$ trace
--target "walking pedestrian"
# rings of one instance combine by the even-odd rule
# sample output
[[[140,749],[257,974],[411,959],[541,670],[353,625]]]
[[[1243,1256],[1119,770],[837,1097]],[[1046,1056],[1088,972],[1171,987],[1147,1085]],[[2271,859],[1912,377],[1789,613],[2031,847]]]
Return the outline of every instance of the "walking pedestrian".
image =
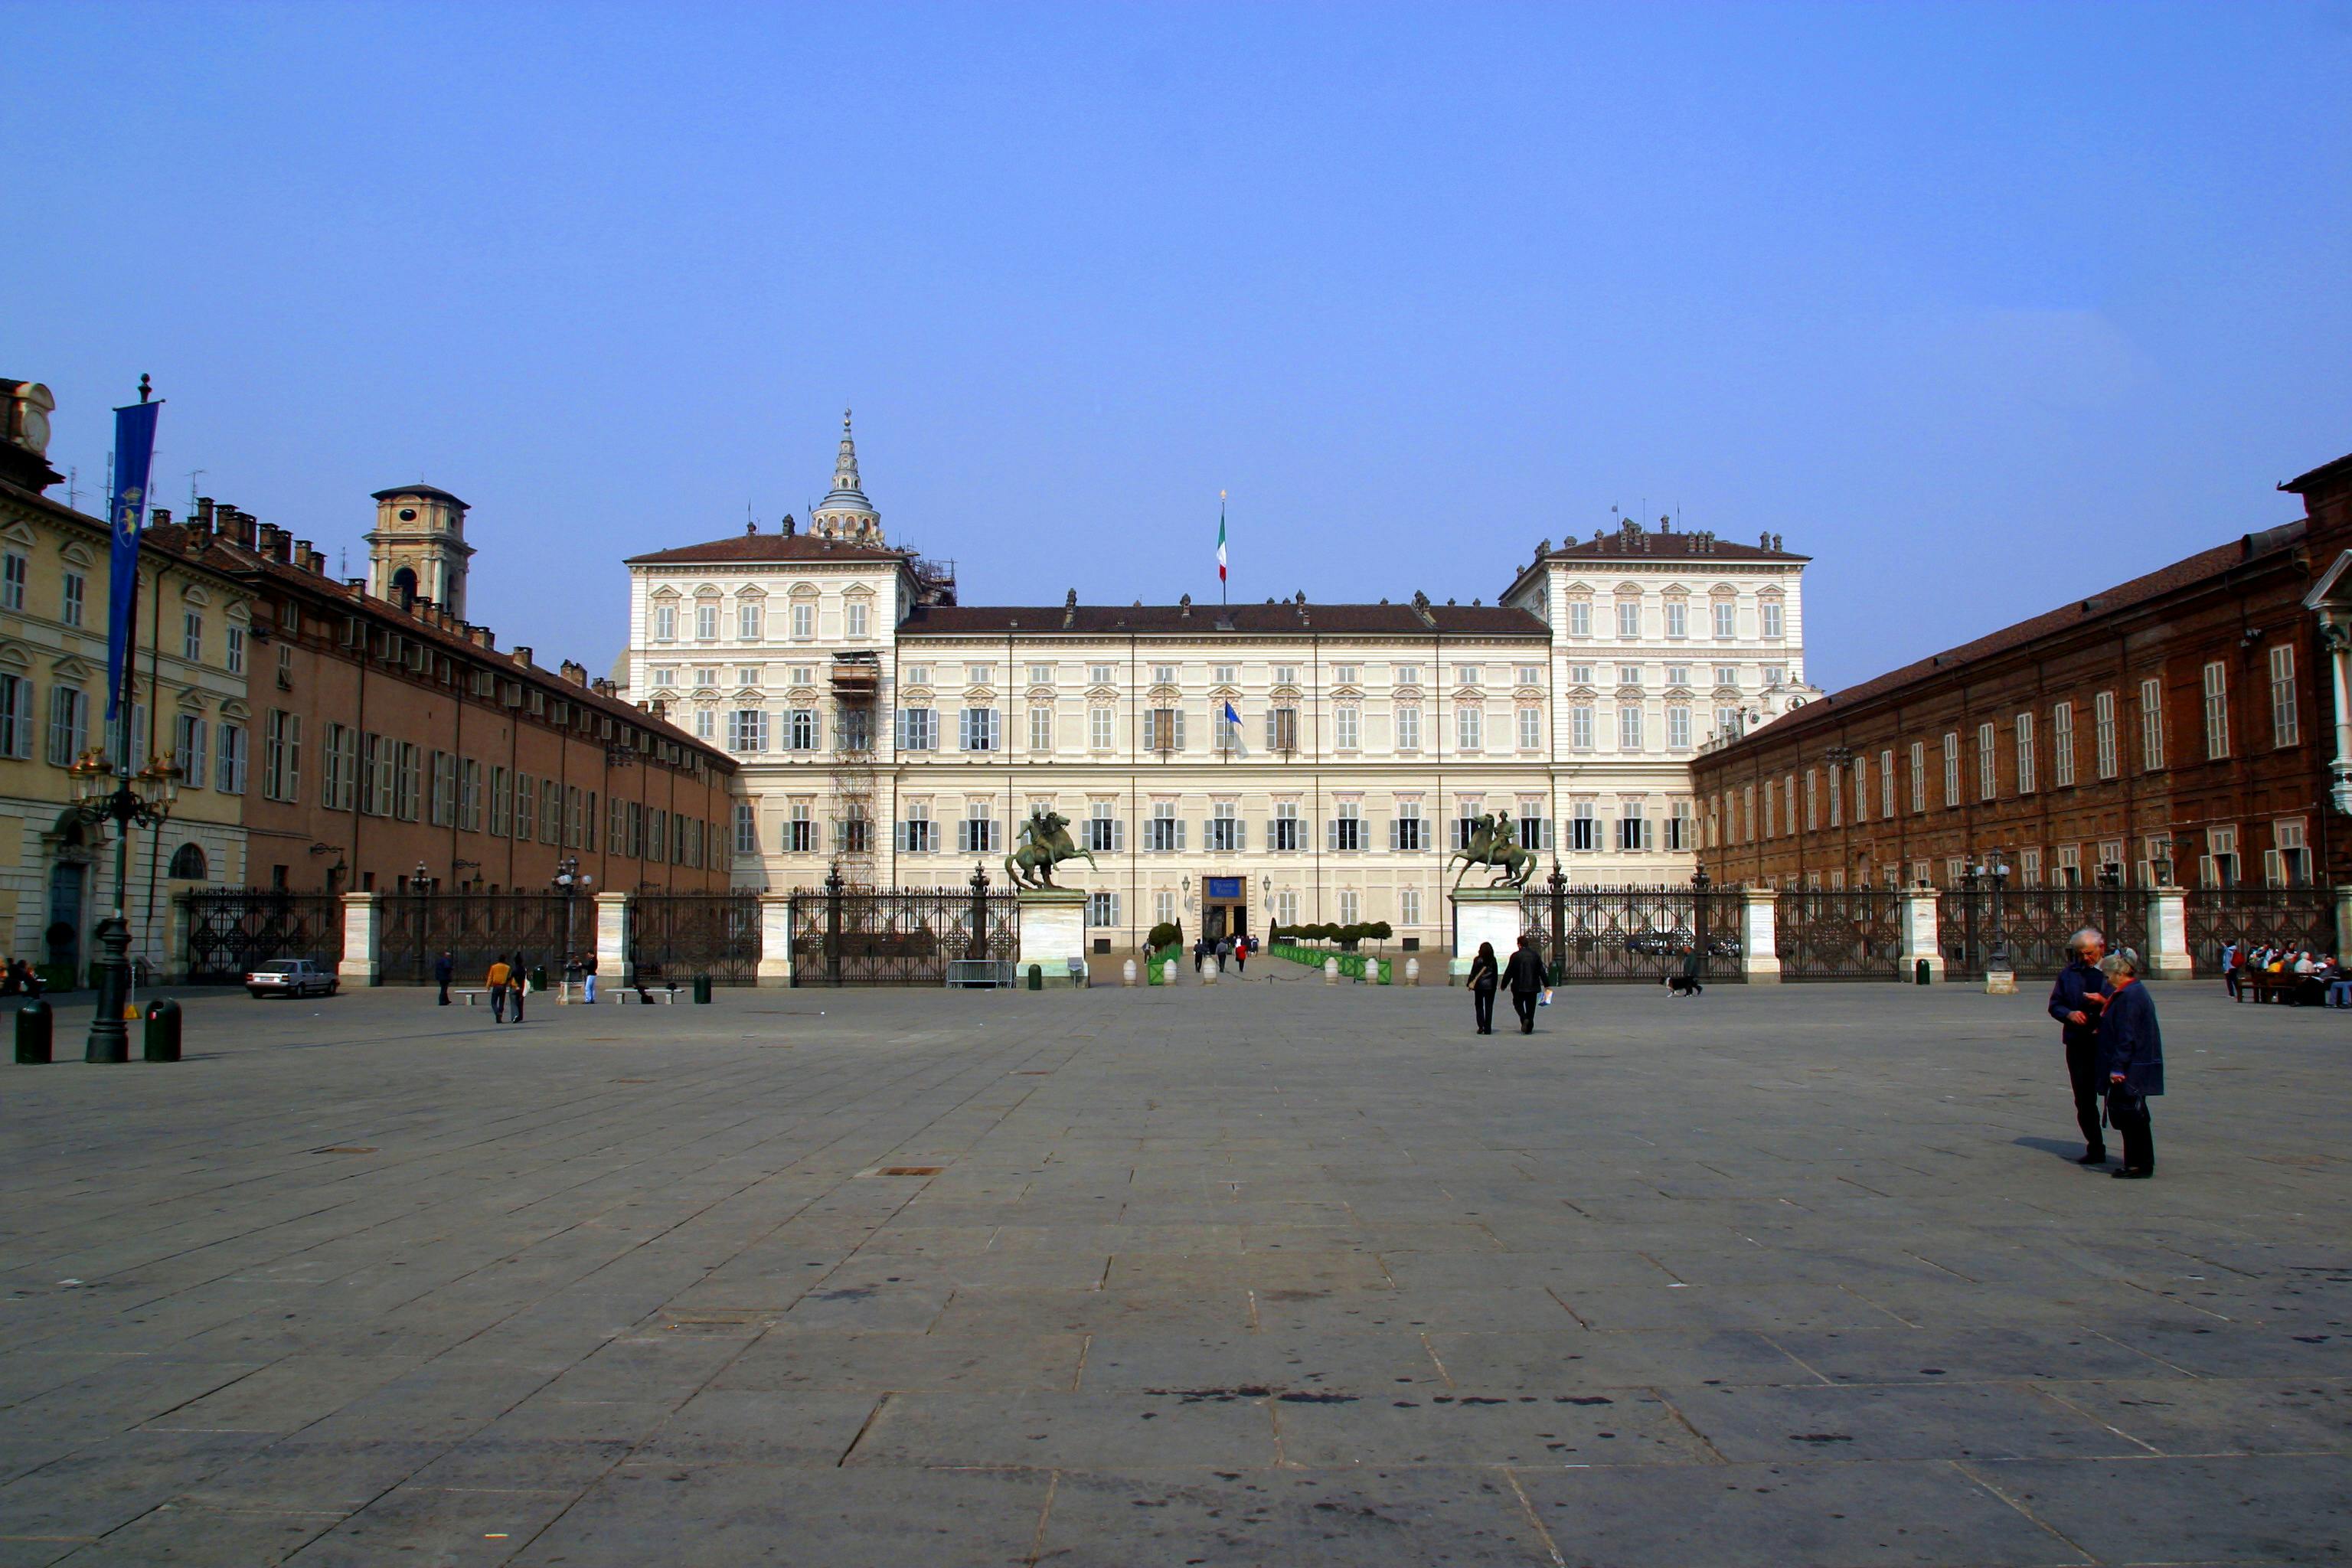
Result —
[[[494,1021],[503,1023],[508,986],[511,971],[505,954],[499,954],[487,971],[485,984],[493,1008]]]
[[[1244,973],[1246,961],[1250,949],[1250,941],[1245,937],[1235,939],[1233,948],[1233,956],[1235,973],[1238,977]]]
[[[2239,998],[2241,988],[2241,978],[2239,963],[2241,954],[2241,943],[2233,937],[2222,947],[2220,958],[2227,994],[2234,1000]]]
[[[518,1024],[523,1022],[528,983],[528,965],[519,954],[510,971],[511,1005],[511,1021]]]
[[[2108,1121],[2119,1132],[2124,1146],[2123,1165],[2110,1173],[2116,1178],[2143,1179],[2152,1177],[2154,1165],[2152,1122],[2147,1100],[2165,1092],[2160,1033],[2153,1002],[2141,980],[2137,962],[2126,953],[2109,955],[2101,965],[2113,992],[2101,1016],[2099,1035],[2102,1065],[2107,1082]]]
[[[1533,938],[1524,933],[1504,973],[1504,981],[1510,990],[1514,1006],[1519,1017],[1521,1034],[1533,1034],[1537,999],[1544,985],[1544,967]]]
[[[2100,1016],[2111,988],[2099,966],[2105,951],[2103,933],[2085,927],[2069,940],[2070,960],[2057,978],[2049,999],[2048,1012],[2062,1026],[2062,1043],[2078,1123],[2085,1142],[2085,1152],[2075,1162],[2086,1166],[2102,1165],[2106,1159],[2102,1131],[2101,1110],[2105,1087],[2099,1043]]]
[[[438,989],[437,1005],[444,1006],[451,1005],[450,987],[455,974],[454,958],[450,951],[445,950],[435,962],[434,974]]]
[[[584,1004],[594,1005],[597,1000],[597,973],[593,955],[583,954],[581,959],[583,973],[583,994]]]
[[[1223,973],[1234,952],[1234,942],[1230,936],[1219,938],[1216,952],[1217,964],[1220,974]]]
[[[1482,941],[1465,978],[1465,982],[1473,995],[1477,1034],[1491,1035],[1495,998],[1499,981],[1499,970],[1492,944]]]

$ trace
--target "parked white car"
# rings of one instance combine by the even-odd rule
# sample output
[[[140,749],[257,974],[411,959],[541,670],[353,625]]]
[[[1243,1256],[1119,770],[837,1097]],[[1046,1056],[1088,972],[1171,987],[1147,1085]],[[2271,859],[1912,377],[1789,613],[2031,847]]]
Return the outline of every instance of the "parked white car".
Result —
[[[276,996],[335,995],[339,984],[338,976],[311,961],[303,959],[281,959],[269,962],[245,975],[244,983],[250,994],[257,998]]]

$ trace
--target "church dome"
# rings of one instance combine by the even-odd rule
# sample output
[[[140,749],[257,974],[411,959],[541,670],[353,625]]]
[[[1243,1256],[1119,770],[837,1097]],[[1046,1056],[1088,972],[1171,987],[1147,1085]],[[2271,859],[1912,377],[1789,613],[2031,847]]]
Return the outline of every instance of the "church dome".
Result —
[[[850,412],[845,410],[832,489],[811,510],[810,525],[812,534],[879,544],[882,541],[878,514],[862,489],[852,431]]]

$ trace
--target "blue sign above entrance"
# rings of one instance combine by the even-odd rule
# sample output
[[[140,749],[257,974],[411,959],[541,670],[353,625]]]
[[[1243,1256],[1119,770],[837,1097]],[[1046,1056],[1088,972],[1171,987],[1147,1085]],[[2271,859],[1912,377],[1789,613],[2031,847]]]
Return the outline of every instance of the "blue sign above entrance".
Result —
[[[1210,877],[1205,879],[1206,896],[1213,899],[1237,899],[1243,896],[1243,879],[1238,877]]]

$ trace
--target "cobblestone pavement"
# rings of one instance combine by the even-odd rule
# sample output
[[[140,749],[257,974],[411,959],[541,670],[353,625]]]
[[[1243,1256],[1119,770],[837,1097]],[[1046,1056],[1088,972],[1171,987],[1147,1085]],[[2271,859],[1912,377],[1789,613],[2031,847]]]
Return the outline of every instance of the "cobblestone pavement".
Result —
[[[2321,1562],[2352,1553],[2352,1237],[2345,1143],[2352,1018],[2227,1005],[2208,989],[2160,988],[2173,1092],[2158,1105],[2158,1179],[2122,1183],[2080,1169],[2057,1047],[2035,998],[1880,986],[1713,987],[1694,1002],[1635,987],[1566,993],[1534,1037],[1473,1037],[1460,993],[1252,984],[1077,994],[725,992],[708,1008],[534,1008],[520,1028],[400,989],[297,1005],[216,995],[189,1004],[186,1064],[0,1068],[0,1563],[706,1565],[1514,1563],[1648,1566]]]

